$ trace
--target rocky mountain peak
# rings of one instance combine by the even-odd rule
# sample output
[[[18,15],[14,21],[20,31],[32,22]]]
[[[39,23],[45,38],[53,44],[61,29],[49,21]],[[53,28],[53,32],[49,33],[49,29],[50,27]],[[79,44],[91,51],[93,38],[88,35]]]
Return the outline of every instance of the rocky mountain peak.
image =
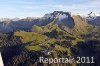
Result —
[[[60,21],[66,18],[70,17],[70,13],[68,12],[59,11],[55,11],[52,13],[46,14],[45,13],[44,18],[49,19],[55,19],[55,18],[59,20]]]
[[[91,12],[87,15],[90,16],[96,17],[94,16],[100,16],[100,13],[95,12]]]

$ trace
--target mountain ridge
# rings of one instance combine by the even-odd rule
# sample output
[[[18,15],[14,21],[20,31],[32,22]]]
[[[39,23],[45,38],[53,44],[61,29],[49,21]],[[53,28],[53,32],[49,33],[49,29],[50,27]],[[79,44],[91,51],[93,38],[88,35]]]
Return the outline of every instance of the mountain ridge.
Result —
[[[55,25],[56,24],[61,28],[66,31],[70,31],[72,34],[74,31],[78,33],[79,32],[83,32],[80,30],[83,30],[84,31],[86,27],[87,25],[88,27],[88,24],[96,25],[96,26],[100,25],[99,21],[100,22],[99,18],[100,18],[98,15],[95,19],[92,20],[88,18],[91,16],[92,17],[91,15],[87,17],[82,17],[82,16],[78,14],[72,15],[71,12],[56,11],[52,12],[54,13],[45,14],[43,17],[39,18],[33,18],[29,17],[24,19],[20,19],[16,18],[11,20],[12,19],[7,19],[0,22],[1,27],[0,25],[0,31],[3,32],[12,32],[18,30],[26,30],[30,31],[30,29],[31,29],[33,25],[41,26],[45,26],[52,22],[53,20]]]

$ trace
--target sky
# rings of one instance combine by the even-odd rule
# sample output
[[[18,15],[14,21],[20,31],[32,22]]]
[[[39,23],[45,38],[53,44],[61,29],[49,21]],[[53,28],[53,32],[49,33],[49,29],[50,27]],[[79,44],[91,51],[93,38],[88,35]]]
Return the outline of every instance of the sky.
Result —
[[[40,17],[47,13],[50,13],[54,11],[60,11],[71,12],[75,12],[85,14],[89,13],[93,11],[94,12],[100,12],[100,0],[0,0],[0,18],[13,18],[17,17],[21,18],[28,17]]]

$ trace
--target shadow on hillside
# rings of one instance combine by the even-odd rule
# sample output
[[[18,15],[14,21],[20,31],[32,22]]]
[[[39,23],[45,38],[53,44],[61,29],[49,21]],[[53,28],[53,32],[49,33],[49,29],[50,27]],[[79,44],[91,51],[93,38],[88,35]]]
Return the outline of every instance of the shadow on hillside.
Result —
[[[74,50],[71,51],[75,54],[73,55],[76,55],[76,57],[79,56],[80,57],[84,57],[82,56],[87,57],[94,57],[94,59],[95,63],[93,64],[88,64],[84,66],[89,66],[87,65],[92,66],[90,65],[95,66],[100,66],[100,40],[87,40],[83,42],[83,41],[78,42],[76,46],[75,45]],[[80,65],[81,65],[81,64],[77,64]],[[84,64],[82,64],[82,65],[83,65]]]

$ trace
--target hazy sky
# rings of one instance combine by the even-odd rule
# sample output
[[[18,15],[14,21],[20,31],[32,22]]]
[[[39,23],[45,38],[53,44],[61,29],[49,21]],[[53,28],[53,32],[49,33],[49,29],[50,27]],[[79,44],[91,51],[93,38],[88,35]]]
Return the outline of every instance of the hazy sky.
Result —
[[[30,17],[28,16],[33,17],[42,16],[46,13],[48,13],[59,10],[60,11],[65,11],[76,12],[83,13],[81,14],[92,12],[90,11],[100,12],[100,0],[0,0],[0,18],[3,17],[7,17],[11,18],[18,17],[22,18],[23,17]]]

